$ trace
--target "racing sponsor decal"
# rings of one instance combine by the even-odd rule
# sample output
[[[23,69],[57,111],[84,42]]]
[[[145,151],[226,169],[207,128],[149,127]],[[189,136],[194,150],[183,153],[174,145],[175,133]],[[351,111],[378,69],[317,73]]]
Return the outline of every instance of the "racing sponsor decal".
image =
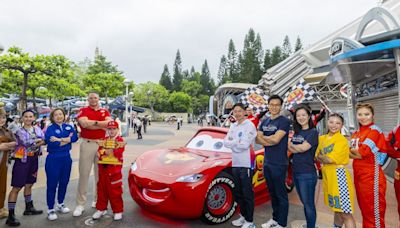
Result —
[[[196,158],[188,153],[172,152],[170,152],[165,155],[165,159],[164,163],[166,164],[170,164],[174,162],[175,161],[188,161],[196,159]]]
[[[255,168],[253,177],[252,181],[253,185],[254,188],[266,182],[266,181],[263,175],[263,167],[264,155],[260,155],[262,154],[258,155],[257,155],[255,159]]]

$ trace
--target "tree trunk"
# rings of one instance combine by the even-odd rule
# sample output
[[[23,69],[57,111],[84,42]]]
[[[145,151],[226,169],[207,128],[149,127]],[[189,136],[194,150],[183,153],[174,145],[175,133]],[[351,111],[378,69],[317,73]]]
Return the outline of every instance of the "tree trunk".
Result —
[[[155,115],[154,104],[150,103],[150,107],[153,119],[154,117],[155,119]]]
[[[36,88],[33,88],[31,89],[32,93],[33,103],[33,107],[36,113],[37,113],[37,107],[35,97],[35,92]]]
[[[52,99],[53,98],[49,97],[49,104],[50,110],[52,107]]]
[[[22,93],[19,102],[19,110],[21,114],[23,110],[27,109],[27,96],[26,94],[28,82],[28,75],[30,75],[26,72],[21,72],[24,74],[23,78]]]

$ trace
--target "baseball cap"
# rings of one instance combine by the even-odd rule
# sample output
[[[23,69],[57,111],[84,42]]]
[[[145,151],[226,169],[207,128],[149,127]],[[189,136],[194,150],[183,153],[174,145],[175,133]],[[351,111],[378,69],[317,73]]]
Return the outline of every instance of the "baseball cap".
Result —
[[[110,121],[109,123],[108,121],[107,128],[119,128],[119,127],[118,123],[114,121]]]

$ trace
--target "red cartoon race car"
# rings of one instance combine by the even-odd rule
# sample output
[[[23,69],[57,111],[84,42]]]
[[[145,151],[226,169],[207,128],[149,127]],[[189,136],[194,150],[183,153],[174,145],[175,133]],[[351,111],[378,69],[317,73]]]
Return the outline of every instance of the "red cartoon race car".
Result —
[[[175,149],[165,149],[148,151],[139,156],[132,165],[129,174],[128,180],[130,192],[134,200],[144,209],[153,213],[174,218],[182,218],[187,219],[200,218],[205,222],[211,224],[217,224],[225,222],[233,216],[237,206],[234,200],[233,192],[234,182],[231,173],[231,150],[223,146],[223,140],[228,130],[227,128],[207,127],[199,130],[191,140],[183,147]],[[265,150],[261,147],[254,152],[255,170],[253,180],[256,205],[269,200],[269,196],[262,171]],[[288,177],[288,186],[292,185],[292,178]]]

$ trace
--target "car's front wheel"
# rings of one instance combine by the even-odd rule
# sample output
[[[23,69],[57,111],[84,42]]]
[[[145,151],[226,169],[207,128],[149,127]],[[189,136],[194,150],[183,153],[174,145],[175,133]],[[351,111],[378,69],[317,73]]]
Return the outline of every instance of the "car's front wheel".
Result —
[[[233,192],[234,184],[233,178],[229,173],[222,172],[214,178],[210,184],[208,189],[201,219],[205,222],[209,224],[219,224],[225,222],[230,219],[233,215],[236,209],[236,203],[234,200]]]

